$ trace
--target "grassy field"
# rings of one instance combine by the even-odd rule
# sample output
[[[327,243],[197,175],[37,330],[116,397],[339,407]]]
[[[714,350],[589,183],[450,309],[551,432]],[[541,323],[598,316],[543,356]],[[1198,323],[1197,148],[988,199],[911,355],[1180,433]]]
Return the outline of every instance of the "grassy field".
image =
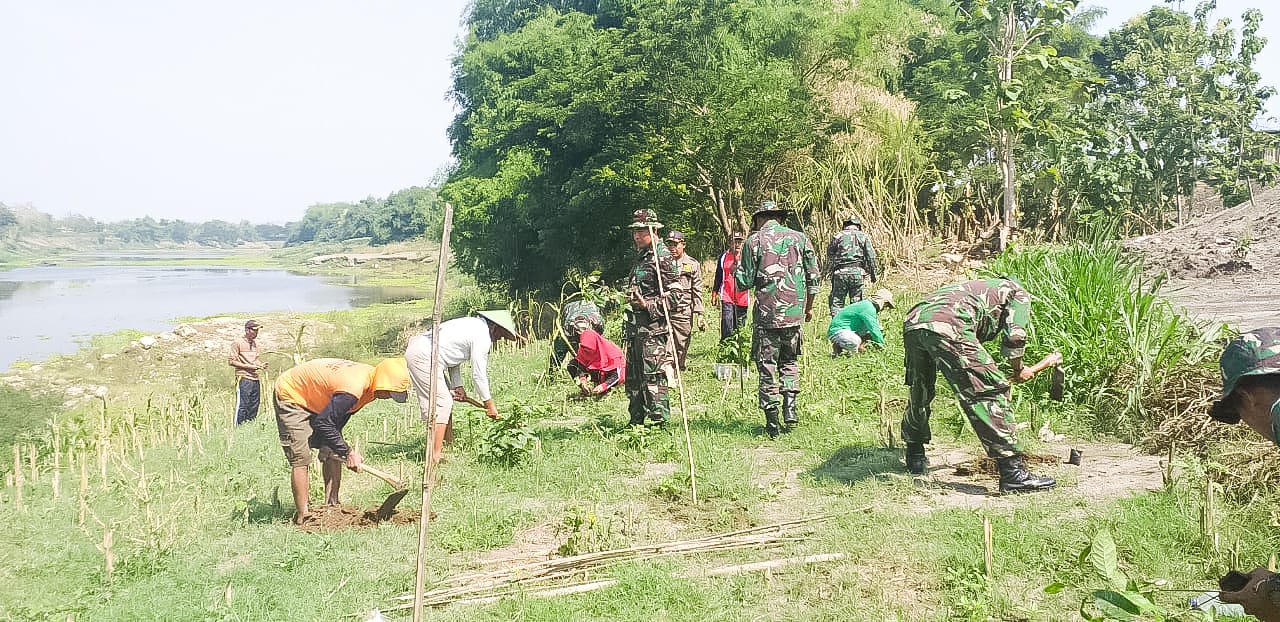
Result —
[[[1173,478],[1160,488],[1104,500],[1080,484],[1090,480],[1073,466],[1042,467],[1063,482],[1054,492],[1014,497],[988,496],[995,479],[917,481],[904,472],[897,449],[886,448],[885,422],[896,426],[905,401],[899,309],[883,317],[890,348],[853,358],[829,358],[823,321],[808,323],[802,367],[801,427],[773,442],[762,437],[753,381],[725,384],[711,377],[715,332],[696,333],[685,385],[700,497],[692,504],[681,426],[643,431],[626,429],[626,397],[618,391],[598,401],[577,401],[566,376],[543,376],[549,343],[533,341],[524,349],[502,348],[489,362],[496,400],[503,414],[521,413],[534,437],[528,456],[507,467],[494,461],[493,425],[478,412],[459,407],[456,443],[449,449],[434,500],[427,562],[432,583],[473,570],[487,557],[583,553],[638,544],[688,539],[805,517],[828,517],[787,532],[796,537],[775,548],[737,550],[618,564],[565,580],[617,579],[612,588],[546,599],[518,593],[491,604],[446,606],[430,613],[432,620],[1077,620],[1080,602],[1124,573],[1137,581],[1165,580],[1147,591],[1161,608],[1184,615],[1187,596],[1210,587],[1231,564],[1252,569],[1280,545],[1273,523],[1280,497],[1261,489],[1245,503],[1222,493],[1206,514],[1206,463],[1178,456]],[[109,387],[106,395],[66,409],[32,386],[0,396],[0,421],[17,440],[17,463],[4,468],[10,484],[0,492],[0,620],[323,620],[394,607],[413,584],[417,526],[384,524],[368,529],[306,534],[291,526],[287,473],[268,403],[258,421],[231,429],[232,377],[221,356],[145,351],[101,359],[117,345],[105,338],[96,348],[43,365],[48,376]],[[427,305],[412,303],[268,321],[269,330],[292,331],[303,322],[315,327],[304,357],[337,356],[369,361],[401,351],[406,326],[427,316]],[[423,430],[414,406],[378,402],[361,411],[346,429],[371,463],[419,482]],[[1095,421],[1045,399],[1042,382],[1017,388],[1018,417],[1079,435],[1096,433]],[[933,425],[937,445],[978,455],[978,446],[948,391],[941,387]],[[843,553],[841,560],[721,577],[703,576],[710,567],[822,553]],[[343,501],[358,507],[376,506],[390,490],[374,478],[346,473]],[[1118,569],[1104,578],[1105,546],[1078,557],[1100,531],[1113,535]],[[37,431],[14,425],[33,409],[53,410],[52,423]],[[991,573],[986,572],[983,520],[991,523]],[[898,281],[902,310],[912,303],[911,285]],[[1033,451],[1045,450],[1030,429],[1023,433]],[[417,511],[415,494],[400,509]]]

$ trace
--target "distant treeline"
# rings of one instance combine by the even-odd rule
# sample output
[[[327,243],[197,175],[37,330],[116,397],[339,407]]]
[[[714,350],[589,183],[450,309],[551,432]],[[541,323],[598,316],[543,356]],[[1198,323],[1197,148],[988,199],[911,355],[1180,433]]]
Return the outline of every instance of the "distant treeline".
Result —
[[[410,239],[440,229],[443,211],[435,188],[412,187],[392,193],[385,199],[370,197],[355,203],[345,202],[317,204],[309,207],[301,220],[282,224],[256,224],[245,221],[234,223],[222,220],[211,220],[202,223],[147,217],[108,223],[80,215],[55,217],[28,206],[7,206],[0,202],[0,240],[36,235],[51,236],[61,234],[96,234],[98,244],[150,245],[194,243],[207,246],[224,247],[250,242],[283,242],[288,245],[311,241],[330,242],[368,236],[375,245]]]

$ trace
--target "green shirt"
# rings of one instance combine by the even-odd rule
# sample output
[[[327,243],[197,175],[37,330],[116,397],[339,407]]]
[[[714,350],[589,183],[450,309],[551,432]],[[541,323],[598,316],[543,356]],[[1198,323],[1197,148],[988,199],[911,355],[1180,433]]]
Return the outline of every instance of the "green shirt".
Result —
[[[828,338],[833,337],[839,330],[850,330],[864,338],[883,347],[885,344],[875,305],[871,300],[864,300],[844,306],[831,320],[828,330]]]

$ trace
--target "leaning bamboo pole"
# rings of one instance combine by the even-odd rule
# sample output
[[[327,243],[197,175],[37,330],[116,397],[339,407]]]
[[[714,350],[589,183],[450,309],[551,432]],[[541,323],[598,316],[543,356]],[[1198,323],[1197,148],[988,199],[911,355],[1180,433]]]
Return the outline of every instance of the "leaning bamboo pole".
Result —
[[[452,205],[446,202],[432,312],[432,325],[430,377],[427,404],[431,405],[431,412],[424,413],[426,432],[425,440],[421,511],[415,577],[415,592],[412,622],[422,622],[425,576],[425,555],[427,542],[431,500],[434,484],[435,457],[432,453],[434,442],[434,406],[438,393],[445,388],[438,385],[441,374],[439,355],[439,329],[442,319],[442,303],[453,211]]]

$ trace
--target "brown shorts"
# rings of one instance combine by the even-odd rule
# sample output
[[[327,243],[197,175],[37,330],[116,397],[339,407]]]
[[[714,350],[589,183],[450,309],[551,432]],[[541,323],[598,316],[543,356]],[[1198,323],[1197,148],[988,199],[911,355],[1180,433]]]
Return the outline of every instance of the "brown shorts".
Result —
[[[294,467],[309,466],[312,459],[311,448],[309,444],[312,433],[310,422],[313,413],[297,405],[279,400],[278,395],[273,395],[273,402],[282,449],[290,465]],[[328,446],[319,449],[319,458],[321,462],[339,458]]]

